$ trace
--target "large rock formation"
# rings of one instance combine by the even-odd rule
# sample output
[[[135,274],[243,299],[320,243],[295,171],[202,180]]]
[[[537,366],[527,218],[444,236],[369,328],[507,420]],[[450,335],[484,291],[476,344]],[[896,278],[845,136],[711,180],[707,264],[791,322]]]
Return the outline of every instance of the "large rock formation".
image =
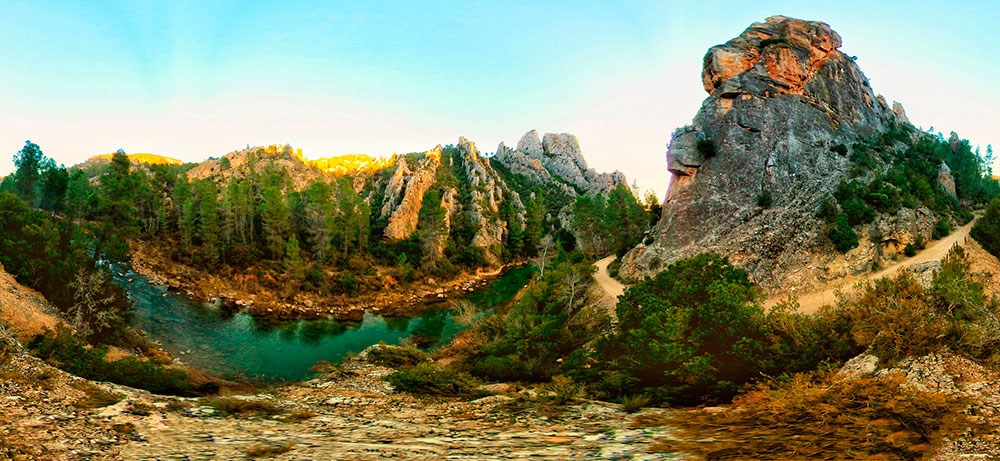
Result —
[[[501,142],[493,159],[505,165],[513,173],[532,178],[539,181],[548,181],[553,177],[557,178],[561,188],[571,195],[582,193],[593,195],[606,192],[618,185],[626,182],[624,175],[619,171],[599,174],[588,166],[581,152],[576,136],[565,133],[556,134],[546,133],[541,140],[536,130],[531,130],[520,139],[514,151]]]
[[[691,125],[675,130],[668,151],[668,167],[672,176],[661,219],[648,239],[624,257],[620,273],[631,280],[655,273],[674,260],[708,250],[724,254],[750,271],[752,277],[767,290],[809,285],[821,280],[869,269],[870,254],[881,252],[882,238],[862,235],[862,245],[843,257],[835,255],[815,215],[821,201],[831,195],[852,164],[848,156],[835,152],[858,141],[870,139],[901,120],[873,90],[853,59],[838,50],[842,39],[827,24],[775,16],[747,28],[740,36],[710,49],[704,57],[703,84],[709,94]],[[926,232],[922,219],[892,226],[912,230],[899,239],[910,240]],[[774,205],[764,210],[757,205],[757,196],[769,190]]]
[[[437,169],[441,162],[441,155],[442,149],[440,145],[428,152],[413,166],[409,166],[405,158],[399,159],[396,169],[385,190],[385,198],[381,210],[381,217],[389,220],[383,234],[387,239],[398,240],[409,238],[416,230],[424,195],[434,183]]]

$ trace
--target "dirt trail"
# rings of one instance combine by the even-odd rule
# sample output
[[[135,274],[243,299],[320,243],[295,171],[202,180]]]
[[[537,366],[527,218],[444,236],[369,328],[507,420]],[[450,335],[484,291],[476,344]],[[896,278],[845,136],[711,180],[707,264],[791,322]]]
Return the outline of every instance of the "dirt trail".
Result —
[[[879,271],[837,280],[824,290],[805,294],[797,297],[800,312],[807,313],[814,313],[822,306],[835,303],[837,299],[836,292],[849,290],[859,282],[867,280],[877,280],[893,274],[902,268],[915,264],[933,260],[939,260],[945,257],[950,249],[956,244],[964,244],[975,221],[975,220],[959,228],[943,239],[930,242],[925,249],[913,257],[902,259]],[[787,298],[787,294],[770,298],[764,304],[767,309]]]
[[[598,284],[612,299],[617,300],[619,296],[624,293],[625,286],[621,283],[610,276],[608,270],[608,265],[616,259],[616,255],[611,255],[593,263],[597,270],[593,277]]]

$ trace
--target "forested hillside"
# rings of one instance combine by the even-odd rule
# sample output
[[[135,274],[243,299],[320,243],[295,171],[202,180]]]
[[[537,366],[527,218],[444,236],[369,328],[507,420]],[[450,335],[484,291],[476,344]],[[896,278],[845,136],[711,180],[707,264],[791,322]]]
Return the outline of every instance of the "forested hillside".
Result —
[[[479,153],[475,145],[461,137],[458,144],[378,160],[357,156],[309,161],[288,145],[248,148],[192,165],[135,156],[135,161],[121,151],[107,160],[101,157],[74,168],[58,167],[30,141],[18,155],[17,172],[4,180],[2,190],[13,192],[29,205],[81,226],[89,236],[84,250],[102,259],[123,265],[133,263],[203,298],[216,297],[265,310],[281,306],[344,305],[373,294],[393,295],[392,302],[416,292],[429,293],[444,282],[507,264],[525,262],[558,246],[568,251],[578,247],[592,255],[621,252],[638,242],[652,218],[623,180],[586,170],[572,135],[560,135],[558,148],[573,148],[574,170],[543,171],[545,176],[525,173]],[[546,144],[545,158],[557,160],[562,153]],[[578,185],[560,178],[576,173]]]

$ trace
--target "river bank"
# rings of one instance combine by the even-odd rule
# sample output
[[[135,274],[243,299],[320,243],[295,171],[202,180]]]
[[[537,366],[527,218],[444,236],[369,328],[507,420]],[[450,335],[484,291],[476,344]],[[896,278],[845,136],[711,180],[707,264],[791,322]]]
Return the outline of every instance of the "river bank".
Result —
[[[260,320],[280,321],[329,318],[356,321],[362,320],[366,311],[385,316],[412,316],[421,314],[434,304],[480,290],[506,271],[525,265],[525,260],[495,268],[482,268],[473,273],[463,272],[452,279],[440,281],[431,277],[403,284],[389,276],[381,277],[384,281],[379,290],[355,295],[340,293],[334,295],[310,291],[300,291],[282,294],[280,290],[267,287],[268,283],[278,284],[269,274],[261,277],[248,273],[238,273],[231,270],[218,273],[208,273],[171,260],[160,249],[138,242],[132,242],[132,269],[148,279],[151,284],[162,286],[193,301],[212,303],[233,312],[246,311]]]

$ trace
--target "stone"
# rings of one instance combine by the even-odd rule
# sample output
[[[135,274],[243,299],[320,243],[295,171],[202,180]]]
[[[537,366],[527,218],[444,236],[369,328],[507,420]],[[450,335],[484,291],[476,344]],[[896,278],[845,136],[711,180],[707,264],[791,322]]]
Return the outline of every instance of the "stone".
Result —
[[[845,255],[838,255],[825,235],[824,223],[815,217],[822,201],[831,196],[842,179],[849,179],[850,157],[833,152],[834,147],[868,140],[898,123],[897,115],[873,93],[868,81],[853,59],[838,50],[842,38],[825,23],[775,16],[750,26],[737,37],[709,49],[703,60],[702,82],[708,95],[690,125],[674,130],[667,153],[670,182],[660,219],[650,233],[648,243],[638,245],[623,257],[619,276],[631,282],[656,273],[674,261],[704,252],[718,252],[749,272],[750,278],[768,294],[783,291],[818,288],[831,279],[869,270],[873,260],[900,249],[924,232],[924,216],[911,210],[906,216],[888,216],[886,221],[858,231],[862,245]],[[770,192],[774,204],[765,210],[757,206],[757,196],[766,190]],[[892,239],[879,238],[876,231],[879,224],[891,230]]]
[[[937,182],[944,190],[947,193],[953,198],[957,198],[956,187],[954,178],[951,173],[950,167],[943,160],[939,167],[937,178]]]

